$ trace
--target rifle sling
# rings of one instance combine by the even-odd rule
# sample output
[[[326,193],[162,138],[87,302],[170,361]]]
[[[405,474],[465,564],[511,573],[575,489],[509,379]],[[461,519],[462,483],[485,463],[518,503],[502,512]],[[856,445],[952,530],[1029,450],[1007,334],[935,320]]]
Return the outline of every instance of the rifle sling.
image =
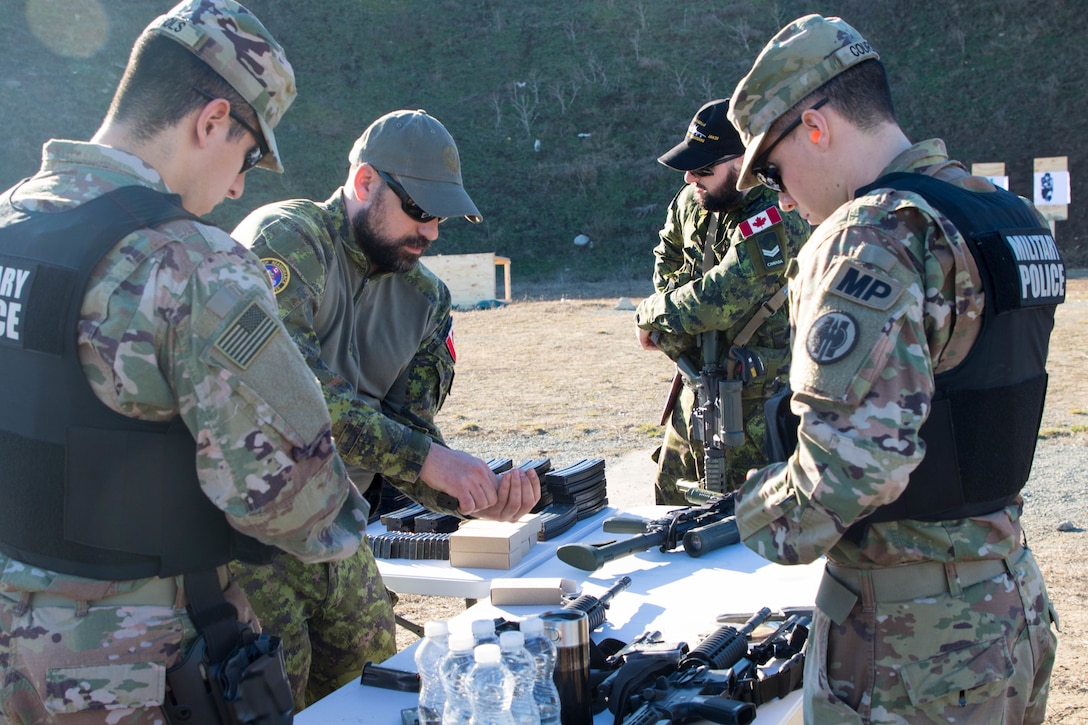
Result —
[[[745,326],[734,338],[732,344],[736,347],[744,347],[763,323],[783,305],[788,295],[788,286],[784,286],[773,295],[765,301]]]

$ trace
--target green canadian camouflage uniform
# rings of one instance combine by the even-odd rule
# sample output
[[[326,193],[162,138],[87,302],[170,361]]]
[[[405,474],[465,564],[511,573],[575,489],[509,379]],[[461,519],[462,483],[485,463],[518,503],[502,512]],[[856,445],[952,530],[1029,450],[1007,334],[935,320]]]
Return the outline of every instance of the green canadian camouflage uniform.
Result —
[[[262,258],[276,293],[282,319],[325,391],[337,446],[359,488],[380,484],[383,478],[432,510],[457,513],[437,500],[437,493],[417,477],[433,441],[443,442],[433,419],[450,389],[454,373],[451,304],[448,288],[421,264],[404,273],[370,275],[370,263],[359,248],[339,190],[322,205],[300,199],[259,208],[238,226],[233,235]],[[370,551],[363,548],[350,560],[310,567],[282,561],[266,567],[232,566],[262,621],[282,622],[281,634],[298,709],[358,676],[363,661],[382,661],[396,652],[392,609]],[[335,587],[339,601],[331,602],[326,587]]]
[[[654,294],[641,301],[636,312],[636,325],[653,332],[656,345],[674,361],[684,354],[699,368],[703,364],[697,334],[718,330],[721,355],[727,355],[733,339],[767,299],[785,285],[785,271],[809,233],[808,224],[795,213],[779,212],[774,194],[762,188],[751,191],[738,208],[721,215],[714,249],[717,262],[704,277],[702,272],[704,249],[710,214],[697,203],[692,183],[683,187],[671,202],[655,253]],[[768,372],[745,386],[742,397],[745,431],[745,444],[727,451],[727,481],[730,491],[740,486],[747,470],[767,463],[762,448],[765,435],[763,404],[776,378],[784,381],[789,366],[788,317],[785,305],[767,319],[745,347],[762,358]],[[677,479],[700,480],[704,473],[702,444],[693,437],[691,414],[696,402],[692,382],[687,380],[667,423],[664,444],[655,454],[659,469],[654,488],[657,504],[686,504],[683,494],[676,486]],[[753,229],[741,226],[773,207],[782,219]]]

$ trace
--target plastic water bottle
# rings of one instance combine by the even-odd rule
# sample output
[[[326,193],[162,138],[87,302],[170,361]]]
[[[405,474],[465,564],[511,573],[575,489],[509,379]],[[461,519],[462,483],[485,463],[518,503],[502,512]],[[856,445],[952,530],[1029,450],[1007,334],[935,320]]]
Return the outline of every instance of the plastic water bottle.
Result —
[[[561,725],[561,706],[559,693],[553,678],[556,658],[556,649],[554,644],[545,634],[542,620],[534,615],[520,622],[520,630],[524,638],[525,648],[536,662],[536,675],[534,693],[541,725]]]
[[[519,631],[505,631],[500,634],[500,646],[502,654],[502,661],[515,677],[515,686],[512,705],[512,712],[515,722],[519,725],[539,725],[540,721],[539,711],[535,699],[536,663],[532,656],[524,647],[524,634]]]
[[[445,700],[441,721],[442,725],[463,725],[470,720],[472,712],[472,704],[468,688],[468,677],[474,662],[473,650],[475,645],[470,631],[450,633],[448,644],[450,649],[440,665],[440,672],[444,690]]]
[[[471,629],[476,646],[483,644],[499,644],[499,638],[496,632],[494,620],[488,619],[480,619],[471,622]]]
[[[485,644],[475,647],[474,658],[475,662],[466,680],[472,704],[471,725],[517,725],[511,712],[515,683],[515,678],[502,662],[500,646],[496,644]]]
[[[448,642],[449,634],[448,625],[443,621],[427,621],[424,626],[424,637],[417,647],[415,653],[415,663],[420,679],[420,687],[418,713],[420,725],[441,725],[443,709],[445,702],[444,686],[440,672],[440,666],[449,651]]]

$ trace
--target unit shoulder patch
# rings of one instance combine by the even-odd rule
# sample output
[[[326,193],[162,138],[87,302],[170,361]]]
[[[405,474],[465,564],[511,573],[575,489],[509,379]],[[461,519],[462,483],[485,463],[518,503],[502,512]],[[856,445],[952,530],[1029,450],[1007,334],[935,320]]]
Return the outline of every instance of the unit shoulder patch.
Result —
[[[274,292],[277,295],[287,288],[291,278],[290,269],[286,263],[281,259],[270,257],[260,259]]]
[[[810,329],[806,341],[806,350],[813,361],[819,364],[829,364],[837,362],[848,356],[857,344],[859,332],[857,321],[850,314],[840,311],[829,311],[818,318]]]

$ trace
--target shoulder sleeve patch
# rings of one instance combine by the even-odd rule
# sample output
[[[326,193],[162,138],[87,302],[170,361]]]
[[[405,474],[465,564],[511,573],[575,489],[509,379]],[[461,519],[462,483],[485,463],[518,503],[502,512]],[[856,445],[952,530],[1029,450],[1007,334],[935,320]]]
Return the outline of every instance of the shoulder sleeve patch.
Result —
[[[820,316],[809,329],[805,342],[806,350],[813,361],[818,364],[828,364],[840,361],[850,354],[857,344],[859,331],[857,322],[850,314],[840,311],[829,311]]]
[[[257,302],[252,302],[224,331],[215,342],[215,347],[243,370],[247,368],[273,337],[278,329],[276,321],[262,309]]]
[[[777,206],[772,206],[740,223],[739,228],[744,239],[767,229],[771,226],[781,223],[782,219]]]
[[[905,286],[890,276],[864,267],[851,258],[843,258],[839,262],[829,289],[830,292],[867,307],[882,311],[890,309],[902,293]]]
[[[261,258],[261,261],[275,294],[278,295],[288,286],[291,276],[289,267],[283,260],[272,257]]]

